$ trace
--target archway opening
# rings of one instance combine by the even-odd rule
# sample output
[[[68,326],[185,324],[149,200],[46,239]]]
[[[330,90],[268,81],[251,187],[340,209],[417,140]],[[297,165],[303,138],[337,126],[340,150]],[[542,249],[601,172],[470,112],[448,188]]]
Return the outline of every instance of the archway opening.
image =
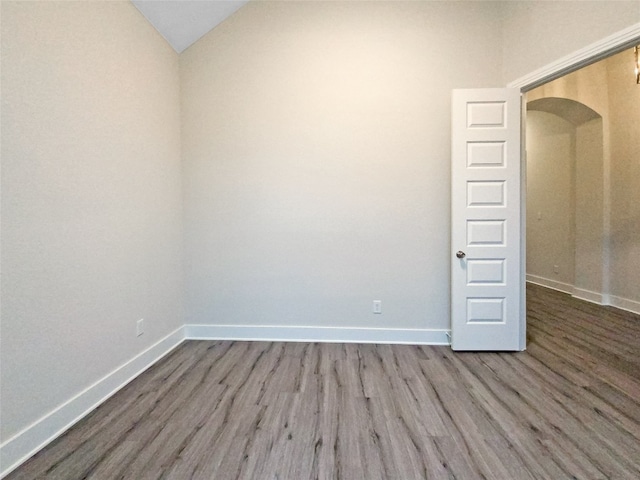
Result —
[[[608,282],[606,237],[605,166],[602,116],[590,107],[571,99],[556,97],[543,97],[527,103],[527,280],[557,289],[586,300],[602,303],[602,292],[606,292]]]

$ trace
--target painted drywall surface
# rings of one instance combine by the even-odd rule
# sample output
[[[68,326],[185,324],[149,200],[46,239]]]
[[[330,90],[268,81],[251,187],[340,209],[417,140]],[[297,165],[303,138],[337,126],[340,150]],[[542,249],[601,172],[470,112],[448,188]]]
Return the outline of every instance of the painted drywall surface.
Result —
[[[603,122],[601,117],[577,126],[575,132],[575,275],[573,283],[576,288],[590,292],[603,293],[603,212],[604,207],[603,150]]]
[[[554,114],[529,110],[527,116],[527,273],[565,284],[573,284],[574,275],[575,211],[575,126]]]
[[[603,137],[602,118],[599,117],[575,126],[575,118],[563,113],[575,113],[568,100],[554,98],[560,114],[534,110],[534,103],[530,103],[527,118],[527,273],[537,279],[579,295],[591,292],[599,294],[603,293],[603,196]]]
[[[503,17],[504,21],[503,66],[503,79],[506,84],[560,59],[593,43],[640,22],[640,0],[630,1],[509,1],[504,3]]]
[[[608,221],[604,218],[608,210],[609,186],[607,179],[610,161],[610,134],[608,87],[608,70],[605,62],[598,62],[527,92],[527,102],[543,98],[555,98],[572,100],[589,108],[602,117],[598,123],[601,133],[597,133],[597,140],[589,136],[590,129],[597,128],[590,124],[576,125],[573,134],[580,143],[573,142],[578,152],[574,152],[576,180],[576,188],[574,202],[577,206],[574,219],[576,230],[575,243],[571,245],[569,254],[574,258],[574,275],[567,283],[569,291],[576,288],[599,294],[607,293],[608,287],[608,275],[605,275],[608,259],[608,249],[606,245],[606,233]],[[541,255],[543,259],[546,251],[538,249],[528,243],[527,249],[534,249],[527,257],[533,265],[537,264],[536,256]],[[575,116],[575,111],[567,109],[563,114],[561,107],[559,114],[572,120],[574,124],[580,124],[584,120]],[[555,278],[546,271],[539,276],[549,279]],[[598,162],[593,157],[596,153],[602,156]],[[527,229],[533,225],[528,218]],[[528,177],[528,191],[532,184]],[[527,273],[533,273],[527,265]],[[602,142],[600,146],[596,146],[595,142]],[[528,163],[533,159],[528,155]]]
[[[290,325],[449,329],[450,213],[450,101],[451,88],[500,86],[500,27],[497,3],[477,2],[252,2],[181,54],[182,111],[188,324]],[[382,300],[382,315],[372,315],[372,300]]]
[[[182,301],[179,82],[177,55],[129,2],[2,2],[2,343],[1,348],[2,440],[8,439],[183,324]],[[136,322],[144,317],[145,334],[136,338]]]
[[[610,241],[611,251],[611,265],[610,294],[640,303],[640,85],[635,84],[633,70],[633,50],[628,50],[606,60],[610,85],[615,85],[614,89],[609,89],[609,100],[611,143],[611,237]]]

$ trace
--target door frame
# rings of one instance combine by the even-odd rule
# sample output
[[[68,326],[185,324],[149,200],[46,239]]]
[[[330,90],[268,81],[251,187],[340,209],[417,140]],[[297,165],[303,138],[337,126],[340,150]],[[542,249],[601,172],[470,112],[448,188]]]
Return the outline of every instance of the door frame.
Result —
[[[521,191],[521,218],[520,239],[521,261],[520,272],[521,276],[520,283],[521,296],[520,309],[521,334],[520,343],[521,350],[526,349],[526,135],[526,92],[553,80],[634,46],[640,44],[640,22],[633,25],[580,49],[507,84],[507,88],[519,88],[521,92]]]

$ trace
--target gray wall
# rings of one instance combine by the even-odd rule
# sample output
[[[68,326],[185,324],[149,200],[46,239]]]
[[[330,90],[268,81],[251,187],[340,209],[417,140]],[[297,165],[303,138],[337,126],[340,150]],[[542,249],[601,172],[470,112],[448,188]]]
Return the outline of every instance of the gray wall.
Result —
[[[253,2],[181,55],[183,151],[188,324],[287,325],[449,329],[450,153],[450,97],[452,88],[500,86],[501,36],[496,3],[414,2],[405,3],[317,2],[273,3]],[[372,315],[372,300],[382,300],[383,315]]]
[[[129,2],[2,2],[2,254],[1,436],[4,441],[76,395],[183,324],[178,57]],[[136,337],[136,320],[145,318],[145,334]]]

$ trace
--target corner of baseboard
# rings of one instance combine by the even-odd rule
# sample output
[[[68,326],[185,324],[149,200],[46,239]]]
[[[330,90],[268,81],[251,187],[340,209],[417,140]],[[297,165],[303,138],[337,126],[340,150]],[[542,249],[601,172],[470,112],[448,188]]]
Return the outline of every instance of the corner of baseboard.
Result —
[[[634,313],[640,315],[640,301],[625,298],[612,295],[609,295],[608,304],[617,308]]]
[[[586,301],[600,305],[606,305],[608,304],[603,294],[599,292],[595,292],[588,290],[576,287],[575,286],[573,291],[572,296],[578,299]]]

